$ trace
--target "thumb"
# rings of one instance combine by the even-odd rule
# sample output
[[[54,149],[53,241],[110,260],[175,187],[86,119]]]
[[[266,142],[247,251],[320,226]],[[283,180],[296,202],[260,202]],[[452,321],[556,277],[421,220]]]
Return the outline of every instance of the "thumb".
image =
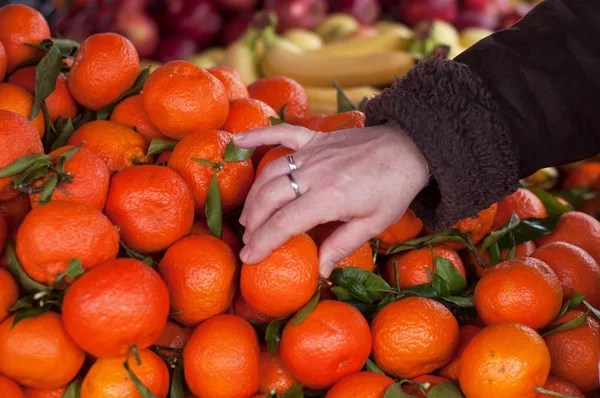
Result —
[[[306,145],[317,133],[303,127],[286,124],[279,125],[254,129],[242,134],[234,134],[233,139],[236,146],[244,148],[251,148],[266,145],[282,145],[296,151]]]
[[[322,244],[320,250],[320,276],[323,278],[328,278],[337,264],[376,235],[371,233],[374,229],[373,220],[360,219],[353,220],[337,228]]]

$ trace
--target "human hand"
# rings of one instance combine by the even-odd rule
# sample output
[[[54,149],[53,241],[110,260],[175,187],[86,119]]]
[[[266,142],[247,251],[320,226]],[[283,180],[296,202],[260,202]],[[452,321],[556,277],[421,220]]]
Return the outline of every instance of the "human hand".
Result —
[[[243,239],[246,245],[240,255],[243,262],[251,264],[259,262],[294,236],[307,231],[318,225],[333,221],[345,222],[322,243],[320,250],[320,275],[328,278],[336,264],[373,237],[378,235],[402,216],[418,192],[427,185],[429,177],[426,161],[417,147],[404,131],[396,125],[391,123],[386,125],[356,129],[348,129],[326,134],[312,131],[305,128],[284,124],[255,130],[249,133],[234,136],[235,145],[244,148],[280,144],[296,151],[293,156],[297,169],[292,174],[299,187],[301,196],[297,198],[287,176],[290,171],[288,160],[284,157],[267,164],[249,193],[239,222],[246,227]]]

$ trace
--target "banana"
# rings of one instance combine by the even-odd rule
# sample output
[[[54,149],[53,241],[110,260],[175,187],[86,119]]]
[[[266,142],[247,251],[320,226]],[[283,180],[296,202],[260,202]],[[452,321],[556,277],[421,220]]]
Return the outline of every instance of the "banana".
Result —
[[[320,24],[315,29],[315,31],[325,42],[329,42],[345,38],[356,32],[359,28],[360,24],[356,18],[348,14],[342,13],[335,13],[330,15]]]
[[[394,32],[400,35],[405,36],[411,40],[414,36],[414,32],[407,26],[403,24],[397,22],[389,21],[380,21],[375,24],[375,28],[381,33],[385,33]]]
[[[411,39],[393,32],[378,35],[373,37],[363,37],[350,39],[329,44],[322,48],[307,52],[311,54],[336,55],[347,55],[372,54],[390,51],[401,50],[406,50],[411,43]]]
[[[466,28],[461,32],[460,37],[460,43],[465,49],[470,47],[479,41],[490,35],[495,32],[488,29],[482,28]]]
[[[257,80],[261,78],[258,62],[257,61],[255,55],[249,46],[238,40],[227,47],[222,61],[219,65],[230,67],[238,71],[242,76],[246,84],[249,85]]]
[[[302,29],[291,29],[284,33],[283,38],[284,38],[298,46],[304,50],[315,50],[323,47],[323,41],[320,36],[313,32],[308,30]]]
[[[309,99],[310,106],[321,107],[327,107],[336,111],[337,111],[337,91],[335,88],[313,87],[304,86]],[[343,90],[345,94],[353,103],[357,105],[366,97],[370,98],[380,93],[382,91],[372,86],[360,86],[358,87],[350,87]]]
[[[262,61],[262,69],[265,76],[283,75],[294,79],[304,86],[323,87],[330,87],[335,80],[343,87],[348,87],[368,85],[375,86],[386,86],[394,83],[394,77],[406,74],[415,64],[415,60],[411,54],[399,51],[395,51],[373,54],[345,55],[327,55],[304,53],[295,53],[277,44],[268,50]]]

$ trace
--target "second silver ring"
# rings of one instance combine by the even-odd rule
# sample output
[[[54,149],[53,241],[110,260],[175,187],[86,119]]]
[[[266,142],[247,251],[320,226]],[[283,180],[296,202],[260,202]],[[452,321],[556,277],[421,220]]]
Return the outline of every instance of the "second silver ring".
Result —
[[[285,155],[288,162],[288,166],[289,166],[291,172],[297,170],[297,165],[296,165],[292,154],[287,154]]]

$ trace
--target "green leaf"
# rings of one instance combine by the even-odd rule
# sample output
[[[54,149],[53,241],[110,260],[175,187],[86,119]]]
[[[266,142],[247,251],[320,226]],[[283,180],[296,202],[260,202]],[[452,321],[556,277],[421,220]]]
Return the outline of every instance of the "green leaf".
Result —
[[[281,108],[278,114],[280,120],[285,122],[285,111],[287,107],[288,104],[286,102]]]
[[[488,234],[483,241],[482,246],[482,250],[486,250],[499,240],[513,231],[518,227],[521,221],[517,214],[513,212],[509,221],[504,225]]]
[[[440,383],[432,387],[427,393],[427,398],[464,398],[464,397],[457,382],[452,380],[448,380]]]
[[[161,153],[169,150],[173,150],[178,142],[178,141],[171,140],[153,139],[150,144],[148,150],[147,157]]]
[[[590,312],[591,311],[587,311],[575,319],[570,321],[556,325],[549,330],[542,334],[542,337],[546,337],[552,334],[568,331],[576,328],[586,323],[586,320]]]
[[[380,309],[391,303],[400,299],[402,295],[400,294],[388,294],[384,296],[382,300],[378,303],[377,308]]]
[[[58,182],[58,175],[54,172],[44,183],[42,186],[42,190],[39,197],[38,204],[41,205],[47,204],[51,200],[54,190],[57,186]]]
[[[207,160],[198,158],[193,158],[189,159],[191,160],[198,163],[214,168],[215,166],[215,164]]]
[[[68,141],[71,137],[75,131],[72,120],[68,119],[64,124],[60,130],[57,129],[58,136],[51,146],[51,152],[59,148],[66,146]]]
[[[272,126],[281,125],[279,124],[284,124],[287,123],[283,120],[278,118],[273,117],[269,117],[269,119],[271,123]]]
[[[80,394],[82,381],[81,379],[76,379],[70,383],[61,397],[62,398],[80,398]]]
[[[221,197],[217,177],[217,172],[215,171],[209,187],[205,212],[206,214],[207,224],[211,232],[215,237],[220,238],[222,237],[222,212]]]
[[[435,273],[440,277],[447,283],[451,293],[455,294],[464,290],[467,286],[467,282],[465,278],[458,272],[451,262],[444,258],[439,255],[436,259],[436,269]]]
[[[453,304],[459,307],[464,308],[475,308],[473,296],[469,296],[465,297],[461,296],[448,296],[446,297],[441,297],[441,299],[445,301]]]
[[[543,219],[522,219],[519,224],[518,227],[513,230],[514,244],[519,245],[529,241],[538,239],[554,230],[561,216],[551,216]],[[509,235],[504,235],[498,242],[501,250],[509,248],[512,242]]]
[[[534,390],[540,394],[561,398],[579,398],[576,396],[567,395],[548,390],[538,386]]]
[[[408,296],[415,296],[427,298],[436,298],[440,296],[439,287],[427,283],[425,284],[413,286],[402,291],[403,295]]]
[[[136,388],[136,389],[142,398],[157,398],[139,379],[130,368],[128,363],[129,357],[127,357],[123,365],[127,371]]]
[[[33,308],[34,300],[33,301],[33,296],[25,296],[20,299],[17,302],[7,309],[7,312],[11,314],[18,311],[25,309]]]
[[[528,189],[535,194],[542,202],[547,210],[548,216],[552,216],[561,215],[568,212],[573,211],[569,206],[565,205],[557,200],[557,197],[549,193],[544,190],[537,188]]]
[[[35,308],[31,308],[23,310],[17,313],[15,317],[12,322],[11,329],[15,327],[19,322],[23,320],[37,317],[48,311],[47,309],[38,307],[33,307]]]
[[[63,159],[67,161],[71,160],[78,152],[82,146],[87,142],[83,141],[72,148],[66,151],[65,151],[59,155],[59,159]]]
[[[153,268],[156,268],[157,266],[153,259],[138,252],[130,248],[122,241],[119,242],[120,247],[124,250],[127,256],[134,259],[142,262],[148,265]]]
[[[46,104],[45,102],[42,102],[40,107],[43,115],[44,123],[44,129],[43,144],[45,152],[49,152],[52,144],[58,136],[58,134],[52,120]]]
[[[275,319],[268,324],[265,334],[265,340],[270,353],[274,356],[277,349],[279,345],[281,338],[281,332],[285,322],[285,319]]]
[[[561,198],[565,200],[575,208],[580,208],[583,203],[588,200],[596,196],[596,193],[589,187],[579,187],[555,193],[556,196]]]
[[[501,255],[498,242],[494,242],[490,248],[489,249],[490,264],[492,268],[493,267],[502,261],[501,259]]]
[[[335,286],[331,288],[331,292],[336,296],[338,300],[343,301],[347,301],[351,299],[352,297],[348,292],[348,291],[343,288],[339,286]]]
[[[101,108],[98,112],[96,116],[97,120],[107,120],[117,104],[127,98],[138,94],[142,91],[145,81],[149,77],[150,73],[150,66],[140,72],[136,80],[131,88],[119,96],[116,100],[109,104]]]
[[[346,268],[335,269],[332,273],[330,279],[337,285],[342,287],[352,296],[357,299],[372,304],[386,293],[393,293],[395,292],[383,278],[376,274],[356,267],[344,267]]]
[[[45,289],[46,286],[32,279],[25,271],[22,267],[17,257],[13,240],[10,236],[6,242],[5,249],[5,253],[7,261],[7,268],[25,293],[36,293]]]
[[[82,126],[83,125],[96,119],[96,114],[94,111],[90,110],[86,110],[85,114],[77,116],[73,122],[74,124],[74,129],[76,130]]]
[[[341,113],[349,111],[358,110],[358,106],[351,101],[344,92],[341,87],[337,82],[333,82],[333,86],[337,92],[337,113]]]
[[[432,279],[431,284],[434,289],[435,289],[436,293],[436,297],[443,297],[450,296],[452,292],[451,291],[449,283],[444,279],[437,274],[435,272],[431,277]]]
[[[596,318],[600,319],[600,311],[592,306],[590,303],[585,300],[583,300],[583,302],[584,306],[588,308],[596,317]]]
[[[52,166],[52,163],[48,161],[49,162],[40,162],[31,166],[27,170],[20,174],[13,177],[12,180],[13,185],[18,189],[22,187],[26,187],[31,185],[35,181],[42,177],[46,176]]]
[[[224,161],[231,162],[240,162],[245,161],[250,159],[255,150],[255,148],[248,149],[244,149],[236,146],[233,141],[230,141],[225,150],[224,157]]]
[[[484,269],[488,267],[482,259],[480,253],[477,249],[473,243],[471,238],[471,234],[469,232],[464,235],[466,236],[465,237],[466,245],[468,249],[472,254],[476,261],[476,262],[477,263],[472,265],[478,266]]]
[[[303,389],[303,385],[297,382],[296,382],[281,394],[281,398],[304,398]]]
[[[84,268],[82,266],[82,262],[78,259],[74,258],[68,261],[68,268],[65,274],[67,276],[73,280],[80,276],[81,275],[85,272]]]
[[[56,47],[64,57],[74,57],[78,50],[80,45],[77,41],[66,39],[60,39],[52,38],[51,41],[54,47]]]
[[[386,374],[369,358],[368,358],[366,362],[364,367],[366,371],[368,371],[384,375]]]
[[[173,372],[172,378],[169,398],[184,398],[184,393],[183,370],[183,363],[179,362],[175,368]]]
[[[301,308],[297,312],[291,321],[292,325],[296,326],[302,323],[313,311],[317,305],[320,297],[321,287],[319,287],[308,302]]]
[[[0,178],[4,178],[16,175],[22,173],[32,166],[43,164],[48,164],[52,159],[52,157],[48,155],[39,154],[35,155],[24,156],[20,157],[6,167],[0,169]]]
[[[32,121],[40,112],[42,104],[50,94],[54,91],[58,77],[61,71],[63,59],[58,48],[56,46],[52,46],[36,67],[35,99],[29,117]]]
[[[413,249],[420,249],[424,247],[438,243],[454,242],[455,243],[466,244],[464,236],[457,228],[452,230],[434,234],[397,244],[391,246],[387,253],[387,255]]]
[[[583,303],[585,296],[585,295],[581,293],[573,292],[573,294],[571,298],[564,302],[562,306],[559,314],[558,317],[560,317],[565,314],[568,310],[572,309],[576,309],[578,307]]]
[[[384,398],[413,398],[413,396],[407,393],[402,389],[402,385],[407,383],[404,381],[400,381],[402,382],[395,383],[388,387],[384,395]]]
[[[351,305],[357,309],[366,319],[370,319],[372,317],[376,314],[378,310],[378,306],[375,304],[366,303],[362,301],[355,299],[349,300],[344,302]]]

